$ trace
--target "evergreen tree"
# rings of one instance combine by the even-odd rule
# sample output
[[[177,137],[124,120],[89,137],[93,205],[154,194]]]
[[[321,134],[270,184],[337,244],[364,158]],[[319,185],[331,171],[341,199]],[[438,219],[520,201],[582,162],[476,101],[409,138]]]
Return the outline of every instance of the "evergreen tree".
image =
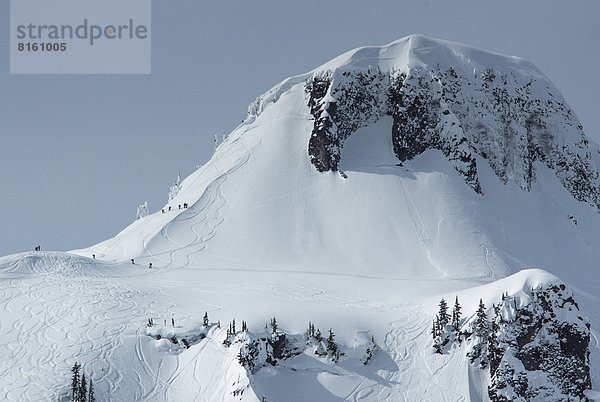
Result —
[[[95,402],[95,398],[93,388],[93,381],[90,377],[90,381],[88,395],[88,402]]]
[[[323,339],[322,336],[320,329],[317,329],[314,337],[317,342],[322,342]]]
[[[335,336],[331,328],[329,331],[329,335],[327,339],[327,344],[326,348],[327,352],[331,357],[333,362],[337,363],[338,362],[341,355],[344,355],[340,351],[338,346],[335,342]]]
[[[272,331],[273,334],[277,332],[278,327],[276,317],[274,316],[271,321],[271,325]]]
[[[435,318],[432,322],[432,328],[431,332],[433,340],[435,341],[435,340],[439,335],[438,322],[438,318],[436,315],[436,320]]]
[[[433,349],[434,347],[436,353],[442,354],[442,342],[441,337],[442,333],[442,329],[440,325],[440,321],[439,316],[436,315],[436,316],[432,323],[432,330],[431,330],[433,341]]]
[[[478,309],[476,313],[475,328],[475,333],[481,338],[486,338],[489,333],[487,317],[485,304],[483,302],[480,298]]]
[[[313,324],[309,321],[308,323],[307,334],[307,338],[308,340],[313,337],[314,337],[314,328]]]
[[[88,393],[87,384],[85,376],[85,373],[82,373],[80,384],[79,393],[79,402],[86,402],[87,394]]]
[[[494,316],[491,323],[491,328],[488,337],[488,357],[490,365],[490,372],[492,376],[495,371],[499,367],[503,352],[500,348],[498,337],[500,329],[501,315],[501,305],[499,304],[493,306],[494,312]]]
[[[457,333],[460,329],[460,324],[461,312],[462,308],[459,303],[458,296],[456,296],[455,303],[453,309],[453,318],[452,325]]]
[[[72,401],[78,402],[80,383],[80,371],[81,367],[76,361],[75,363],[71,370],[72,375],[71,386],[71,397]]]
[[[439,336],[435,338],[434,337],[433,347],[436,353],[441,354],[443,354],[442,346],[440,337]]]
[[[242,324],[242,332],[247,332],[247,324],[243,319]]]
[[[442,298],[439,303],[439,311],[438,315],[439,319],[439,323],[440,331],[443,331],[444,327],[449,323],[450,319],[450,317],[448,313],[448,307],[446,301]]]
[[[459,303],[458,296],[456,296],[455,303],[453,309],[452,316],[452,320],[451,324],[453,328],[457,338],[460,343],[461,341],[460,323],[461,321],[461,312],[462,308]]]
[[[335,335],[333,332],[331,328],[330,327],[329,334],[329,335],[327,339],[327,350],[333,353],[334,352],[337,350],[337,346],[334,340],[335,339]]]
[[[207,312],[205,310],[205,313],[203,317],[203,326],[206,327],[209,325],[209,320]]]

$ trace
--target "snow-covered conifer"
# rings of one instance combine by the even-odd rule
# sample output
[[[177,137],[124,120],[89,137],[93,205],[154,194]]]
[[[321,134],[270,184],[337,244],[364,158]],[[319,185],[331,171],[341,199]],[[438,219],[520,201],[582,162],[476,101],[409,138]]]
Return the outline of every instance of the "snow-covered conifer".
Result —
[[[439,334],[438,325],[437,326],[438,321],[438,317],[436,315],[436,317],[432,322],[432,328],[431,332],[433,340],[435,341]]]
[[[147,202],[143,202],[145,203],[139,205],[137,209],[136,218],[136,219],[140,219],[149,215],[149,211],[148,204]]]
[[[87,383],[85,375],[85,373],[82,373],[81,377],[80,386],[78,392],[79,393],[78,400],[80,402],[86,402],[88,391],[87,387]]]
[[[453,308],[452,317],[452,322],[451,324],[455,332],[458,334],[460,330],[460,324],[461,312],[462,308],[459,303],[458,296],[456,296],[455,303]]]
[[[439,313],[438,313],[440,329],[441,331],[448,324],[450,320],[450,316],[448,313],[448,307],[446,302],[444,298],[442,298],[439,303]]]
[[[483,302],[481,298],[479,304],[476,314],[476,319],[474,324],[475,328],[475,333],[481,338],[486,338],[489,333],[489,329],[485,304]]]
[[[88,395],[88,401],[86,402],[95,402],[95,397],[93,387],[93,381],[90,377],[90,381]]]
[[[500,329],[501,315],[501,304],[493,305],[494,315],[491,322],[491,326],[488,337],[488,358],[490,365],[490,373],[495,372],[499,365],[503,354],[503,350],[501,350],[498,338],[499,333]]]
[[[322,342],[323,339],[322,336],[320,329],[317,328],[316,332],[314,337],[317,342]]]
[[[78,401],[80,384],[80,373],[81,365],[79,365],[76,361],[75,363],[71,370],[72,375],[71,380],[71,397],[72,401]]]
[[[179,172],[177,176],[177,177],[173,184],[170,188],[169,193],[169,201],[173,200],[179,193],[181,189],[181,176]]]
[[[328,351],[333,353],[333,352],[337,351],[337,345],[335,342],[335,335],[330,327],[329,334],[327,340],[327,349]]]

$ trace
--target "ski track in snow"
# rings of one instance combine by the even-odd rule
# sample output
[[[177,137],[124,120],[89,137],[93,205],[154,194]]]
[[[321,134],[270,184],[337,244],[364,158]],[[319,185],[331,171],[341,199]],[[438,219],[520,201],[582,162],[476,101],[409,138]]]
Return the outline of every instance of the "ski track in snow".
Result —
[[[160,236],[175,247],[159,254],[153,254],[148,247],[148,243],[155,235],[150,233],[143,241],[143,247],[146,253],[150,258],[160,260],[163,264],[161,271],[178,269],[182,267],[189,267],[193,265],[192,256],[207,249],[209,241],[217,235],[217,228],[225,221],[221,211],[227,205],[227,199],[224,194],[222,188],[228,179],[229,175],[246,165],[252,156],[252,151],[263,143],[261,138],[249,148],[241,137],[232,142],[232,146],[239,143],[244,151],[244,156],[231,168],[226,170],[217,156],[214,161],[214,166],[218,169],[217,176],[207,187],[198,202],[186,209],[161,229]],[[168,233],[175,224],[178,229],[177,234],[181,238],[181,223],[187,220],[194,222],[188,228],[194,238],[184,243]],[[148,275],[153,274],[149,271]]]
[[[399,177],[399,181],[401,185],[402,192],[404,200],[416,233],[419,240],[422,243],[428,254],[433,244],[431,238],[428,234],[420,214],[412,198],[406,188],[403,177]]]
[[[7,312],[0,321],[3,336],[1,340],[5,358],[0,361],[0,399],[8,401],[35,400],[57,400],[65,392],[69,369],[77,357],[88,373],[93,372],[94,384],[108,390],[129,389],[127,394],[137,401],[173,401],[190,400],[189,386],[198,387],[192,400],[209,400],[205,395],[229,395],[231,383],[219,379],[230,378],[233,359],[230,352],[214,340],[220,335],[212,334],[178,356],[155,349],[153,340],[144,333],[146,316],[154,318],[178,305],[163,303],[163,308],[144,301],[148,295],[118,283],[93,268],[94,262],[87,265],[66,254],[44,253],[21,263],[32,268],[29,273],[18,275],[19,264],[12,264],[0,272],[0,278],[7,286],[0,286],[0,299]],[[263,285],[258,283],[234,284],[232,290],[243,296],[264,293],[301,302],[313,300],[329,305],[364,308],[372,311],[393,310],[394,320],[389,323],[389,332],[385,335],[381,353],[389,354],[393,361],[370,375],[364,375],[335,366],[330,373],[334,377],[346,376],[353,381],[343,396],[344,400],[443,401],[469,401],[468,391],[450,388],[447,378],[455,378],[457,384],[467,384],[464,354],[461,350],[441,357],[432,353],[429,332],[431,321],[419,305],[393,305],[376,303],[362,297],[340,297],[329,294],[326,288],[310,287],[298,285]],[[124,347],[134,347],[135,360],[131,365],[131,373],[125,378],[114,361],[116,351]],[[218,284],[204,283],[205,292],[231,291]],[[574,290],[598,303],[600,298],[575,288]],[[156,290],[163,300],[172,297],[163,288]],[[124,338],[135,336],[135,344],[124,345]],[[212,359],[210,374],[206,370],[206,358]],[[593,348],[598,349],[597,333],[593,333]],[[52,387],[35,386],[39,384],[56,384]],[[217,311],[222,306],[213,305]]]
[[[1,271],[0,280],[8,281],[8,286],[0,286],[0,299],[8,313],[0,321],[0,328],[3,334],[0,344],[8,352],[0,363],[0,399],[8,401],[60,399],[65,393],[65,375],[78,357],[88,375],[92,372],[94,383],[110,390],[118,389],[124,377],[111,361],[116,350],[123,345],[123,336],[136,334],[135,352],[142,371],[133,373],[138,385],[132,390],[135,400],[145,401],[162,400],[180,400],[180,396],[170,395],[178,389],[171,386],[188,366],[198,363],[194,359],[184,367],[179,367],[179,357],[175,358],[177,366],[169,375],[162,372],[163,360],[154,368],[144,353],[144,317],[159,316],[150,304],[142,307],[137,303],[145,297],[140,291],[126,287],[77,262],[78,260],[65,254],[42,253],[29,264],[32,268],[28,275],[17,273],[21,262],[15,261]],[[147,237],[143,240],[148,256],[166,263],[160,273],[192,265],[191,256],[206,249],[208,241],[216,235],[217,228],[224,220],[221,211],[227,201],[222,189],[229,175],[247,163],[251,156],[251,148],[238,138],[238,143],[244,147],[246,154],[232,169],[225,170],[220,162],[215,163],[221,173],[207,187],[200,201],[186,210],[161,230],[160,235],[176,247],[172,250],[153,256],[146,246],[151,239]],[[197,220],[189,227],[193,236],[191,243],[185,244],[169,234],[171,226],[185,220]],[[122,277],[140,277],[157,274],[157,270],[148,271]],[[153,378],[153,388],[144,388],[148,377]],[[56,384],[52,388],[37,384]],[[198,375],[194,366],[194,376]],[[198,354],[205,348],[204,344]]]
[[[400,369],[387,373],[387,379],[392,386],[380,389],[376,396],[376,400],[413,401],[459,401],[468,400],[468,397],[447,388],[447,378],[457,376],[446,355],[439,357],[432,353],[428,340],[429,336],[430,321],[422,310],[417,306],[399,306],[397,311],[399,319],[390,323],[391,330],[385,337],[384,342],[385,348],[390,354]],[[442,364],[438,367],[433,368],[429,366],[428,361],[437,360],[443,360]],[[444,380],[439,383],[438,378]]]
[[[404,181],[404,177],[400,176],[398,179],[404,200],[418,239],[422,244],[431,265],[441,273],[445,278],[449,275],[434,261],[432,254],[433,242],[426,228],[418,208],[409,192],[407,190]]]
[[[18,279],[9,279],[9,286],[3,286],[0,301],[4,302],[7,314],[3,315],[0,324],[3,335],[0,339],[0,348],[8,352],[0,363],[0,399],[6,401],[39,400],[58,400],[65,389],[65,375],[78,357],[88,375],[93,371],[95,384],[103,383],[109,389],[117,389],[123,378],[116,366],[110,363],[113,353],[121,346],[123,337],[130,329],[128,323],[135,317],[147,314],[149,309],[140,307],[138,302],[143,296],[139,291],[124,287],[79,264],[76,260],[64,254],[44,253],[30,260],[31,271]]]

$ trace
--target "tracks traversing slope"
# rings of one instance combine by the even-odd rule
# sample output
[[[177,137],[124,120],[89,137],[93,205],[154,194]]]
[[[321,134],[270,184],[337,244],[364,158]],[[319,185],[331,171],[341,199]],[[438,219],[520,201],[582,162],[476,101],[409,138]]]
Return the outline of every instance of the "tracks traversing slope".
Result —
[[[223,192],[223,187],[229,176],[248,163],[252,156],[252,151],[262,143],[260,139],[250,146],[245,143],[244,139],[240,136],[230,144],[232,150],[229,154],[239,153],[240,155],[231,167],[227,169],[219,158],[214,158],[213,165],[217,172],[217,176],[207,185],[201,183],[191,182],[187,186],[193,186],[206,185],[205,190],[199,199],[161,229],[158,236],[174,246],[158,253],[153,252],[148,243],[156,239],[156,235],[151,235],[143,240],[143,248],[148,256],[161,262],[165,269],[174,269],[193,265],[192,255],[200,253],[208,247],[208,242],[217,235],[217,229],[224,221],[222,211],[228,201]],[[192,222],[190,226],[188,222]]]
[[[465,401],[469,398],[455,390],[447,389],[447,381],[443,381],[443,385],[438,382],[438,377],[443,379],[457,374],[448,372],[453,368],[453,361],[445,356],[434,355],[427,341],[431,324],[425,313],[418,306],[407,305],[396,307],[399,319],[389,324],[393,328],[385,337],[385,346],[398,366],[398,370],[389,372],[387,378],[390,383],[390,387],[381,388],[377,395],[377,400],[412,401]],[[431,365],[431,361],[436,361],[436,366]]]

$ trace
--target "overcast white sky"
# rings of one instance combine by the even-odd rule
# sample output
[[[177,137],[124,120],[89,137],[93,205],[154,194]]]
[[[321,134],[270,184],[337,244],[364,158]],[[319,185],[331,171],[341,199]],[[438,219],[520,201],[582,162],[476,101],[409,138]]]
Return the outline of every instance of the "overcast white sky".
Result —
[[[138,204],[148,200],[151,211],[159,209],[166,201],[169,186],[179,171],[184,176],[208,160],[212,152],[212,135],[232,131],[245,116],[247,106],[253,99],[287,76],[303,73],[352,48],[367,45],[382,45],[415,32],[532,60],[557,85],[576,112],[588,136],[600,143],[600,104],[597,93],[600,88],[600,1],[426,1],[361,1],[341,0],[281,1],[237,1],[153,0],[152,74],[147,76],[89,75],[44,76],[9,75],[8,27],[9,1],[0,2],[0,169],[0,255],[27,250],[40,243],[43,249],[70,250],[108,239],[134,220]]]

